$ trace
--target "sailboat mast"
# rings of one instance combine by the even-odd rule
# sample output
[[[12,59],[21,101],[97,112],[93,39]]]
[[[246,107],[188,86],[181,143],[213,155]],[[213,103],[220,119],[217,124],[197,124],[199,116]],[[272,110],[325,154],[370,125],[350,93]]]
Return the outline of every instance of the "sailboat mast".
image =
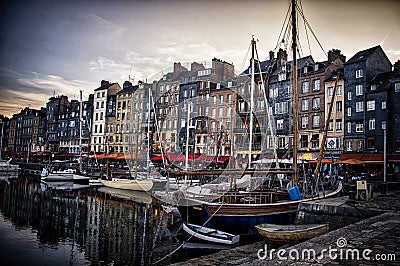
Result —
[[[149,171],[150,156],[150,152],[152,148],[151,146],[150,148],[150,133],[151,109],[151,95],[152,91],[151,90],[151,86],[149,86],[148,95],[148,111],[147,128],[147,147],[148,147],[146,156],[147,156],[146,162],[147,174],[149,174],[150,170]]]
[[[83,106],[82,101],[82,90],[80,90],[80,97],[79,114],[79,155],[80,153],[79,168],[81,174],[82,172],[82,119],[83,109],[82,111]]]
[[[251,43],[252,50],[251,63],[251,77],[250,98],[250,120],[249,129],[250,127],[249,136],[249,150],[248,163],[248,167],[250,167],[252,159],[252,154],[253,134],[253,118],[254,98],[254,90],[255,70],[255,61],[254,63],[255,55],[255,46],[256,44],[253,35]]]
[[[294,174],[292,179],[294,183],[298,182],[297,154],[298,134],[298,123],[297,114],[298,110],[297,107],[298,103],[297,94],[297,59],[296,54],[297,44],[296,11],[296,0],[292,0],[292,8],[291,12],[292,20],[292,45],[293,67],[293,162]]]

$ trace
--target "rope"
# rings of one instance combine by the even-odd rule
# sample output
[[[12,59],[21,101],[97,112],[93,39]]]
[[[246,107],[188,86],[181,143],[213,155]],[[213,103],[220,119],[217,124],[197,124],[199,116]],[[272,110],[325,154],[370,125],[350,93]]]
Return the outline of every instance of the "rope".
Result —
[[[322,46],[320,42],[316,36],[310,25],[308,21],[305,17],[304,13],[303,13],[302,9],[300,9],[297,5],[297,10],[303,19],[303,20],[305,24],[309,29],[316,41],[324,53],[326,57],[327,55],[327,54],[323,47]]]

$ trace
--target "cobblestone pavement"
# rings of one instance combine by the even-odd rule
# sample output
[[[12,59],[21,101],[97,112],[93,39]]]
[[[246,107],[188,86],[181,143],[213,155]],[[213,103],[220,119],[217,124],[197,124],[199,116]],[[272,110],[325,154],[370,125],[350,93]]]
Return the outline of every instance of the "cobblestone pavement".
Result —
[[[330,232],[321,236],[290,247],[282,247],[285,251],[280,256],[288,259],[278,259],[277,254],[277,250],[272,253],[271,258],[259,259],[257,253],[264,255],[266,250],[270,256],[271,249],[262,241],[250,245],[238,247],[230,250],[226,250],[210,255],[197,258],[182,263],[179,265],[241,265],[245,266],[260,265],[377,265],[400,265],[400,192],[385,195],[375,195],[371,201],[349,201],[348,204],[357,208],[376,209],[388,211],[384,213]],[[297,251],[299,259],[290,259],[289,253],[293,257],[297,256]],[[315,257],[313,254],[311,250],[315,250]],[[331,255],[328,253],[331,249]]]

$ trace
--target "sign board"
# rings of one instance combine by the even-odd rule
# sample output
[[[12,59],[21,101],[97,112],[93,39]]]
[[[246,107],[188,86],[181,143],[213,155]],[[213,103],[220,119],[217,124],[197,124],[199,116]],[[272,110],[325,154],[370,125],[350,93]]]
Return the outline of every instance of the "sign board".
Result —
[[[333,138],[328,138],[327,141],[327,147],[333,149],[331,148],[336,148],[336,140]]]

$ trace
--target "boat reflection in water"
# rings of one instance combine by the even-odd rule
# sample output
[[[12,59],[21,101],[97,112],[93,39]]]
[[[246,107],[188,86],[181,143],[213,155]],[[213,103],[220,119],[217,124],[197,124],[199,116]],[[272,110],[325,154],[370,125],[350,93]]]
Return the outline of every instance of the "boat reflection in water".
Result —
[[[44,185],[21,177],[16,180],[0,183],[0,248],[8,253],[1,260],[8,265],[23,265],[28,261],[38,265],[72,264],[77,265],[95,265],[99,264],[110,265],[148,265],[167,255],[179,245],[175,237],[180,224],[180,217],[166,214],[159,205],[155,204],[150,196],[146,196],[141,193],[137,195],[122,195],[122,199],[116,190],[108,191],[103,189],[65,189],[65,187]],[[178,260],[177,256],[165,259],[162,263],[170,263]],[[137,201],[132,201],[131,196]]]

